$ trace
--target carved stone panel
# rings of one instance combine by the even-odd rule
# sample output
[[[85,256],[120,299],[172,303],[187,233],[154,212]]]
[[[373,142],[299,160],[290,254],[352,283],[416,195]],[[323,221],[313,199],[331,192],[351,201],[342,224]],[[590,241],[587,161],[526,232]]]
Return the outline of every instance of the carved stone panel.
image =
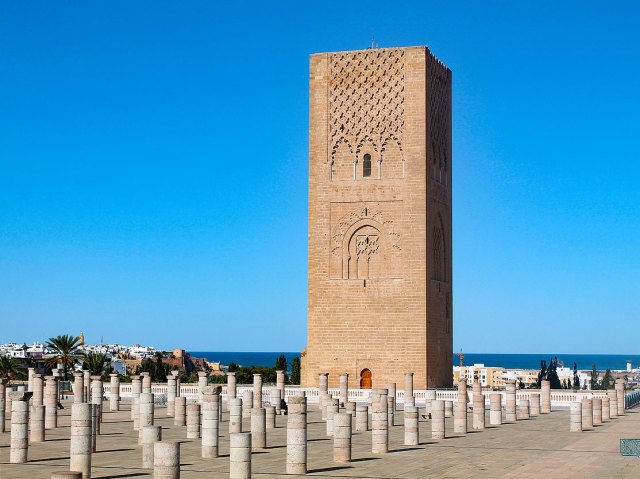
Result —
[[[401,270],[400,224],[402,201],[380,202],[331,203],[330,276],[333,279],[368,279],[399,278]]]

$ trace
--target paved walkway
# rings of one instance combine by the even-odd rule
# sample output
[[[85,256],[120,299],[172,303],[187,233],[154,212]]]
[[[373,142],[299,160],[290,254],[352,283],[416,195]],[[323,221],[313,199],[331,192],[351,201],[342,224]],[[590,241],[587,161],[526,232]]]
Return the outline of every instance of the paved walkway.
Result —
[[[420,422],[421,445],[414,447],[403,446],[402,411],[396,413],[396,426],[392,428],[390,439],[390,453],[383,455],[371,454],[371,433],[355,433],[353,439],[353,463],[336,465],[332,460],[332,439],[325,436],[325,427],[314,405],[310,405],[308,453],[309,476],[329,478],[382,478],[389,479],[434,477],[441,478],[577,478],[640,478],[640,458],[619,456],[619,441],[620,437],[640,437],[640,411],[628,411],[625,417],[615,419],[588,432],[570,434],[568,411],[555,411],[551,414],[462,436],[451,435],[445,440],[436,441],[430,439],[430,421]],[[93,478],[152,477],[151,471],[141,469],[141,450],[129,419],[128,405],[123,406],[128,410],[117,413],[105,412],[101,435],[98,439],[98,452],[93,455]],[[69,469],[69,424],[70,404],[65,404],[68,408],[61,412],[60,428],[47,432],[47,441],[29,447],[29,464],[8,465],[10,433],[0,434],[0,479],[50,479],[51,472]],[[173,426],[173,418],[166,418],[164,409],[159,407],[156,411],[156,424],[163,427],[163,438],[183,440],[181,447],[182,478],[224,478],[229,476],[228,416],[224,414],[219,458],[205,460],[200,457],[200,440],[186,440],[186,428]],[[277,417],[278,429],[268,432],[268,449],[253,453],[253,475],[258,478],[299,477],[285,475],[286,445],[286,416]],[[452,419],[447,419],[447,430],[453,429]],[[250,428],[247,420],[245,430]]]

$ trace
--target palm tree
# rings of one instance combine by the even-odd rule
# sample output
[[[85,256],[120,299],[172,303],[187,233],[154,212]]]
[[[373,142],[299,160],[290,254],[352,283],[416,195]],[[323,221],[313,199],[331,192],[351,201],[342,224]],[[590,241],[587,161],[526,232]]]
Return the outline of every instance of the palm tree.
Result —
[[[46,365],[49,367],[54,367],[58,364],[62,364],[64,381],[68,380],[68,369],[73,367],[74,364],[80,356],[80,347],[81,345],[80,338],[76,336],[66,335],[61,335],[49,339],[46,345],[49,348],[54,350],[55,354],[46,360]]]
[[[86,369],[90,371],[91,375],[100,376],[104,375],[105,369],[105,364],[109,362],[107,357],[105,354],[99,353],[90,352],[82,355],[82,360]]]
[[[15,378],[18,374],[18,362],[9,356],[4,356],[0,356],[0,378],[9,380]]]

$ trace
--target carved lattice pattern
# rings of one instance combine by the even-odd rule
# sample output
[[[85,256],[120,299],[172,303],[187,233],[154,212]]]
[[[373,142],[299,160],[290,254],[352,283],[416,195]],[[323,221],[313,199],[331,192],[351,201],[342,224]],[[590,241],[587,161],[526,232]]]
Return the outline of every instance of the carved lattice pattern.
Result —
[[[404,51],[400,49],[377,49],[358,52],[345,52],[332,54],[329,58],[331,76],[329,90],[329,134],[332,160],[339,144],[344,142],[350,145],[353,154],[357,156],[366,140],[370,141],[379,153],[381,146],[391,138],[395,138],[402,149],[402,135],[404,123]]]

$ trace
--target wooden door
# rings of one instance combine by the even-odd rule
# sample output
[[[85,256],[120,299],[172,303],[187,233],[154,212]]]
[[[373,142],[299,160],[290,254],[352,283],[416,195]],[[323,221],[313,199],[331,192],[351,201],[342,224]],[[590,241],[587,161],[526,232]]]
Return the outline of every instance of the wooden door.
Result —
[[[360,384],[360,388],[365,389],[371,389],[372,387],[372,375],[370,370],[368,369],[364,369],[361,373]]]

